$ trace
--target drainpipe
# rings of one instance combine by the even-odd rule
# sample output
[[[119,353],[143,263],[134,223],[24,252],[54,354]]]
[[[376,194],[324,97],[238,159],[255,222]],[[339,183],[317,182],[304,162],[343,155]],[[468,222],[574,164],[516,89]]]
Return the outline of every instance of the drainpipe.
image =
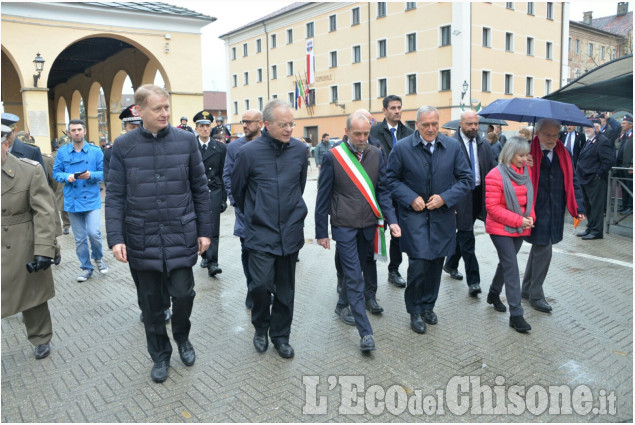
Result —
[[[372,3],[368,2],[368,53],[369,57],[368,62],[368,111],[371,112],[371,95],[372,91],[371,84],[371,63],[372,65],[371,56],[371,4]]]
[[[267,96],[266,101],[268,102],[270,99],[270,88],[269,67],[269,51],[268,40],[269,42],[268,34],[266,26],[266,22],[263,22],[263,26],[265,35],[266,49],[266,73],[265,73],[267,80]]]

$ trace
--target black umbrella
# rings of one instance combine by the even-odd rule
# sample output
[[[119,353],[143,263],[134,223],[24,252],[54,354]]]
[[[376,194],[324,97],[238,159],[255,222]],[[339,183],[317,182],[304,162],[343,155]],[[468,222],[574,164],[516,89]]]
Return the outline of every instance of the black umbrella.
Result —
[[[487,118],[483,117],[479,117],[479,127],[484,126],[484,128],[489,125],[497,125],[506,126],[508,125],[506,121],[501,119]],[[442,128],[446,129],[455,130],[459,128],[459,120],[452,120],[442,125]]]

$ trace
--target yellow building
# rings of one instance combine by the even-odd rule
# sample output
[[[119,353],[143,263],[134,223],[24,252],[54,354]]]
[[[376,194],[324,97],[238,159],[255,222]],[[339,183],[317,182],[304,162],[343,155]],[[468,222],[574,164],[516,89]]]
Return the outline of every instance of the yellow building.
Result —
[[[50,152],[50,139],[62,136],[66,117],[75,118],[85,117],[87,122],[87,139],[97,142],[107,128],[109,141],[121,134],[121,125],[118,116],[122,108],[122,87],[128,76],[134,90],[145,83],[153,83],[158,71],[168,91],[173,112],[172,123],[178,124],[179,113],[192,113],[203,108],[200,29],[216,19],[186,9],[162,3],[71,3],[3,2],[1,12],[1,94],[4,111],[20,116],[19,129],[28,129],[43,152]],[[105,99],[105,109],[99,102],[101,92]]]
[[[540,97],[559,88],[566,79],[563,68],[567,51],[562,42],[568,32],[568,5],[554,2],[499,2],[495,3],[445,2],[393,2],[339,3],[296,3],[221,36],[225,42],[229,66],[228,114],[230,123],[237,123],[247,108],[259,108],[271,98],[294,101],[296,80],[305,79],[307,42],[312,41],[315,61],[315,83],[310,85],[309,108],[304,105],[296,111],[296,136],[310,136],[314,142],[324,132],[336,137],[343,135],[346,116],[359,108],[367,108],[378,121],[383,119],[381,100],[390,93],[403,97],[403,122],[413,126],[417,108],[423,105],[434,105],[441,111],[441,123],[458,118],[462,109],[486,105],[499,98],[524,97]]]

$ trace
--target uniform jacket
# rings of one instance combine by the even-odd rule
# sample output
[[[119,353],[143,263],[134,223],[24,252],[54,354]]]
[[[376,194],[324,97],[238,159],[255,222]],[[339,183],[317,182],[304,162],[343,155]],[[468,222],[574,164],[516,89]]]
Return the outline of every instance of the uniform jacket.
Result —
[[[485,223],[486,232],[491,235],[515,237],[527,236],[531,233],[531,229],[526,229],[521,233],[511,233],[505,230],[505,226],[516,228],[522,227],[523,216],[526,211],[527,201],[527,188],[523,185],[519,185],[511,181],[513,187],[521,210],[521,214],[514,213],[508,209],[504,194],[502,177],[499,168],[495,167],[486,175],[485,197],[485,201],[487,212]],[[519,174],[523,174],[523,170],[511,166],[512,169]],[[533,206],[529,216],[535,219],[535,210]]]
[[[472,188],[472,174],[469,166],[456,141],[440,134],[437,136],[436,147],[432,155],[425,148],[419,133],[415,132],[397,144],[389,156],[387,171],[387,176],[393,199],[398,203],[398,218],[402,233],[400,244],[402,250],[412,258],[423,259],[434,259],[446,256],[454,252],[455,248],[456,216],[455,209],[458,203]],[[426,202],[432,194],[439,194],[446,204],[435,210],[425,210],[417,212],[412,209],[411,204],[417,196],[421,196]]]
[[[633,133],[631,129],[629,137],[625,134],[623,134],[620,139],[621,140],[617,155],[616,166],[621,167],[633,167]]]
[[[204,165],[212,210],[217,211],[221,211],[221,204],[227,201],[227,193],[224,186],[222,178],[226,155],[227,148],[225,144],[218,142],[211,138],[208,142],[207,150],[203,151],[197,136],[197,145],[200,151]]]
[[[355,185],[333,154],[332,151],[328,151],[324,156],[319,178],[318,190],[315,213],[316,239],[328,238],[328,218],[330,214],[332,227],[346,227],[358,229],[377,225],[377,218],[370,206],[360,191]],[[375,146],[367,145],[362,154],[361,164],[373,185],[376,197],[386,222],[391,223],[397,223],[391,199],[385,172],[385,164],[383,153]]]
[[[231,132],[229,128],[229,127],[223,124],[224,125],[219,126],[217,125],[212,128],[210,135],[213,139],[213,136],[219,133],[224,133],[226,143],[228,141],[231,135]]]
[[[545,159],[540,162],[540,168],[538,186],[533,188],[535,196],[534,210],[536,215],[531,235],[524,239],[530,243],[540,245],[555,244],[561,241],[563,237],[564,221],[564,216],[567,209],[566,196],[564,186],[564,177],[557,154],[554,149],[551,167]],[[572,179],[578,214],[584,214],[584,207],[582,193],[575,171],[573,172]],[[534,156],[534,167],[536,167],[536,160]]]
[[[382,120],[384,121],[374,124],[371,128],[370,136],[382,144],[385,154],[389,155],[393,148],[393,141],[391,133],[388,127],[386,119]],[[396,137],[397,141],[406,137],[413,133],[412,129],[399,122],[397,128]]]
[[[578,160],[580,152],[584,146],[586,142],[586,135],[582,132],[575,131],[575,136],[573,140],[573,153],[572,157],[574,170],[577,166]],[[566,144],[568,133],[567,131],[564,131],[559,134],[559,140],[564,144],[566,149]]]
[[[474,191],[470,190],[458,203],[456,206],[457,221],[456,225],[458,230],[465,231],[472,231],[474,220],[478,218],[483,220],[485,215],[485,185],[486,183],[485,178],[492,168],[496,167],[497,163],[494,159],[490,143],[477,135],[475,140],[479,164],[479,168],[481,191],[481,216],[475,217],[473,213],[473,197]],[[455,134],[454,138],[458,143],[469,167],[471,168],[468,152],[458,130]]]
[[[244,136],[228,144],[227,147],[223,175],[224,186],[231,205],[236,206],[232,193],[231,182],[231,175],[234,167],[236,155],[241,147],[249,141]],[[242,213],[239,209],[235,208],[234,235],[241,238],[244,238],[244,217]]]
[[[260,137],[242,146],[238,152],[231,177],[231,189],[237,208],[244,214],[245,222],[244,246],[249,249],[268,253],[279,256],[288,255],[298,252],[304,244],[303,225],[308,210],[302,196],[305,187],[307,174],[305,145],[297,139],[292,138],[289,143],[282,143],[270,137],[267,130],[263,130]]]
[[[612,146],[617,138],[618,138],[621,132],[621,124],[611,117],[607,117],[607,123],[602,128],[600,132],[604,137],[606,137]]]
[[[57,246],[55,236],[56,230],[54,201],[45,176],[38,162],[26,159],[20,160],[8,153],[5,163],[2,167],[1,185],[2,221],[1,275],[2,317],[4,318],[39,305],[55,296],[52,268],[32,273],[27,273],[26,264],[33,261],[34,255],[46,256],[54,259]]]
[[[46,165],[45,165],[41,151],[38,146],[29,145],[22,142],[16,137],[14,141],[13,145],[11,149],[11,153],[18,158],[26,158],[34,160],[38,162],[42,167],[45,172],[46,170]]]
[[[578,160],[578,165],[576,169],[578,180],[581,185],[587,184],[594,179],[608,179],[608,172],[614,164],[615,159],[614,148],[614,143],[599,133],[593,140],[588,140],[580,153]]]
[[[104,147],[103,154],[103,180],[107,185],[108,181],[109,166],[111,155],[112,157],[112,146],[114,145],[108,145]]]
[[[90,144],[85,141],[83,147],[78,153],[74,149],[74,143],[69,143],[62,146],[58,149],[53,170],[54,179],[59,182],[66,183],[64,186],[64,210],[68,212],[83,212],[90,211],[101,208],[101,199],[99,182],[103,179],[103,154],[101,148]],[[90,171],[91,177],[86,180],[77,180],[73,183],[67,183],[67,179],[71,173]]]
[[[181,268],[191,267],[197,262],[198,246],[198,237],[212,237],[212,231],[209,194],[201,157],[194,135],[168,126],[158,133],[156,138],[143,127],[118,137],[113,145],[108,185],[106,191],[106,226],[108,246],[125,243],[131,269],[162,272],[165,262],[168,271]]]

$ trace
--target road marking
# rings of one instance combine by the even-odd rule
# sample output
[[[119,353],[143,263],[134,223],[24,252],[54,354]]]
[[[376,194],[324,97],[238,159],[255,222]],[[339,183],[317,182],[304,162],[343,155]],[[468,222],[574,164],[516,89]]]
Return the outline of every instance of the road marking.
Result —
[[[554,252],[580,257],[603,262],[619,265],[624,267],[633,268],[633,264],[613,259],[595,256],[587,254],[581,253],[577,253],[556,248],[552,248]]]

